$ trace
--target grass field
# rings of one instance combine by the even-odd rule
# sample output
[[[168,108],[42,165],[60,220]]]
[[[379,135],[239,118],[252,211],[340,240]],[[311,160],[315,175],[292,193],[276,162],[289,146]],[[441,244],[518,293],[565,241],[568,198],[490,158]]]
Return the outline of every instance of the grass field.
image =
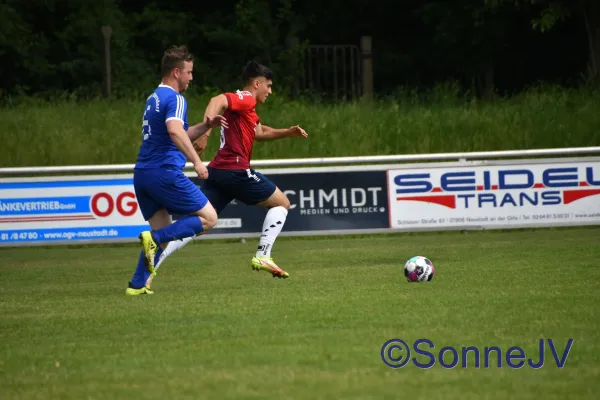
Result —
[[[188,246],[164,263],[152,287],[157,291],[153,296],[126,297],[123,293],[139,251],[135,245],[0,249],[0,398],[5,399],[385,399],[597,399],[600,388],[600,245],[600,228],[584,228],[459,233],[461,232],[308,239],[280,238],[276,244],[274,257],[292,276],[284,281],[251,270],[248,264],[256,243],[205,241]],[[475,368],[471,358],[467,368],[445,369],[438,363],[426,371],[410,364],[398,370],[384,366],[380,354],[383,343],[395,337],[410,342],[426,337],[435,343],[434,355],[442,346],[497,346],[504,351],[519,345],[533,361],[539,360],[538,340],[544,338],[553,339],[560,358],[569,338],[575,339],[565,365],[559,370],[548,347],[543,368],[510,369],[504,359],[502,368]],[[431,283],[411,284],[404,281],[401,266],[404,260],[415,254],[430,256],[436,266],[437,275]]]
[[[438,90],[424,100],[408,95],[367,103],[324,104],[284,99],[275,95],[257,109],[263,124],[279,128],[300,124],[310,135],[308,139],[293,138],[255,144],[253,158],[258,159],[409,154],[592,146],[600,144],[600,96],[590,91],[544,88],[526,92],[512,98],[489,101],[473,101],[462,99],[450,90]],[[135,163],[141,137],[142,110],[146,95],[136,99],[107,101],[99,100],[80,103],[65,101],[50,103],[29,102],[13,108],[0,109],[0,135],[5,143],[0,149],[0,167]],[[189,97],[188,120],[193,124],[201,121],[209,97]],[[219,146],[218,131],[214,131],[203,159],[209,161]]]

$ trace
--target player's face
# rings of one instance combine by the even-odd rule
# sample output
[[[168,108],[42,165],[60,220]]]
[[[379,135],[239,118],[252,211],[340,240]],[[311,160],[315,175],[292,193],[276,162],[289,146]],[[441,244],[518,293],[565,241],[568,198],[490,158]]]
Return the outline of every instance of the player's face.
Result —
[[[263,77],[262,77],[257,80],[257,102],[261,104],[265,103],[269,95],[272,94],[272,81]]]
[[[183,68],[179,69],[179,68],[175,69],[175,76],[177,80],[179,88],[180,93],[182,93],[188,89],[189,85],[193,78],[193,62],[184,61]]]

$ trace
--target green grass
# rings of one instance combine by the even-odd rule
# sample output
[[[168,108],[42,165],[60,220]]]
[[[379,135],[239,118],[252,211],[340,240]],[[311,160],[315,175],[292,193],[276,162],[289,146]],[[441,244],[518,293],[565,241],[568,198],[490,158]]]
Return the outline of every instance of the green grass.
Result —
[[[280,238],[276,244],[274,256],[292,274],[288,280],[275,280],[266,274],[250,271],[249,262],[256,243],[205,241],[188,246],[164,263],[154,284],[155,296],[126,297],[123,292],[139,250],[129,245],[0,249],[0,388],[3,399],[176,399],[372,399],[395,398],[418,399],[596,399],[600,384],[600,267],[600,228],[593,228],[530,230],[504,232],[438,233],[310,239]],[[569,338],[576,339],[563,369],[557,368],[547,347],[544,368],[488,368],[444,369],[438,364],[424,371],[412,365],[392,370],[383,364],[379,352],[385,340],[398,337],[410,342],[429,337],[437,346],[498,346],[504,350],[519,345],[536,361],[539,338],[552,338],[561,353]],[[431,283],[409,284],[403,280],[401,264],[415,253],[431,257],[439,274]]]
[[[299,124],[311,135],[307,140],[296,138],[256,144],[252,158],[257,159],[403,154],[591,146],[600,144],[600,134],[597,128],[600,124],[600,96],[583,90],[533,89],[516,97],[488,102],[463,100],[438,94],[424,102],[408,95],[373,102],[328,105],[278,98],[276,94],[257,110],[263,124],[280,128]],[[0,135],[5,143],[0,149],[0,167],[134,163],[141,138],[141,117],[145,96],[134,100],[94,101],[79,103],[64,101],[53,103],[28,102],[17,107],[0,109]],[[209,97],[190,97],[188,118],[191,124],[201,121]],[[214,131],[204,160],[211,159],[219,145],[218,131]]]

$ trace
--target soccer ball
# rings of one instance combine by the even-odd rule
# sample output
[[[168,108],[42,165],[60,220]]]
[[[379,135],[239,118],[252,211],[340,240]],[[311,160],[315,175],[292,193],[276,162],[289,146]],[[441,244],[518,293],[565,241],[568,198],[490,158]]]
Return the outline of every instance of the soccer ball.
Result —
[[[404,274],[408,282],[428,282],[432,280],[434,276],[435,272],[434,267],[432,263],[428,258],[421,256],[414,256],[407,261],[404,266]]]

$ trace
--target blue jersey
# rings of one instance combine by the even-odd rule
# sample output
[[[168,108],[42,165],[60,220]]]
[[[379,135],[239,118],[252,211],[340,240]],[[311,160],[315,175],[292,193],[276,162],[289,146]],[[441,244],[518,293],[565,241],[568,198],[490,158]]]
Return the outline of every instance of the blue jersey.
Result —
[[[166,85],[160,84],[153,94],[148,97],[145,107],[142,126],[142,142],[135,167],[141,169],[162,168],[183,169],[187,160],[185,155],[176,147],[167,130],[166,122],[170,120],[178,120],[182,122],[185,130],[188,130],[186,99],[172,88]]]

